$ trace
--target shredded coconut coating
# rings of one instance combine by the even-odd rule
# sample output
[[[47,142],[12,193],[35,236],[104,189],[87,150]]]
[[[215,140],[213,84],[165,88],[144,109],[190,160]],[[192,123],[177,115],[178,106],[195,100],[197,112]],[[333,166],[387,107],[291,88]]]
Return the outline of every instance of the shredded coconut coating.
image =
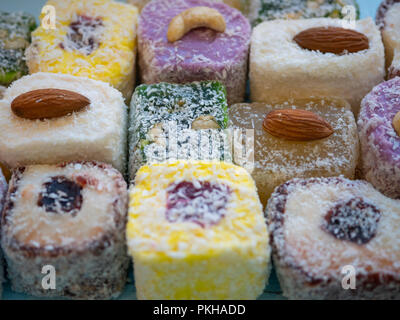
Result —
[[[359,157],[359,143],[355,119],[349,104],[345,101],[326,98],[322,99],[291,101],[274,105],[259,103],[233,105],[229,110],[229,124],[231,128],[253,129],[255,134],[254,141],[254,167],[252,175],[256,182],[261,201],[265,206],[275,187],[293,178],[326,177],[344,175],[349,178],[354,178],[355,170]],[[263,129],[263,122],[268,113],[277,109],[302,109],[311,111],[325,119],[333,127],[334,133],[327,138],[313,141],[289,141],[272,136]]]
[[[176,83],[183,83],[206,80],[217,80],[223,83],[227,89],[228,104],[244,101],[246,83],[248,56],[251,32],[251,28],[249,22],[239,11],[224,4],[206,0],[179,0],[172,2],[168,0],[160,0],[149,3],[142,11],[138,30],[139,60],[142,82],[147,83],[169,82]],[[166,35],[171,19],[183,11],[195,6],[206,6],[218,10],[226,20],[226,31],[221,33],[205,28],[198,28],[189,32],[182,39],[172,43],[168,42]]]
[[[14,171],[4,211],[2,223],[2,246],[4,251],[13,290],[38,296],[50,297],[59,296],[75,299],[108,299],[119,295],[125,285],[128,263],[126,252],[124,229],[128,202],[126,183],[120,173],[108,165],[91,162],[87,163],[75,162],[55,166],[41,165],[24,167]],[[82,207],[75,214],[61,211],[49,212],[39,201],[45,189],[45,185],[60,176],[81,186]],[[57,274],[56,290],[44,290],[41,285],[42,269],[44,265],[51,265],[55,267]],[[61,192],[46,195],[59,203],[65,199],[65,195]]]
[[[303,49],[292,39],[300,32],[314,27],[326,27],[331,26],[342,27],[342,19],[317,18],[315,19],[293,20],[278,20],[265,22],[257,26],[253,31],[250,58],[250,84],[251,98],[253,102],[260,102],[273,103],[281,101],[286,101],[291,98],[300,99],[306,99],[312,96],[324,97],[335,96],[349,101],[355,114],[358,114],[361,100],[373,87],[383,81],[385,73],[384,66],[384,50],[379,30],[371,18],[357,21],[355,30],[368,36],[370,48],[356,53],[338,55]]]
[[[215,161],[179,161],[141,167],[136,177],[136,185],[130,189],[130,205],[127,232],[129,253],[133,256],[137,294],[140,299],[255,299],[262,293],[267,279],[270,250],[268,243],[268,234],[254,183],[250,176],[243,168],[227,163]],[[169,222],[166,217],[168,187],[173,183],[178,183],[183,181],[195,183],[209,182],[227,186],[231,190],[224,217],[217,223],[205,227],[190,221]],[[187,210],[191,209],[189,201]]]
[[[268,226],[271,233],[273,252],[273,258],[284,295],[292,299],[400,299],[400,253],[398,249],[400,245],[400,202],[387,198],[374,189],[370,184],[364,181],[351,181],[344,178],[317,178],[307,180],[295,179],[284,184],[276,189],[269,202],[266,211],[268,218]],[[375,236],[367,243],[361,245],[357,243],[338,239],[324,229],[325,217],[329,210],[339,203],[349,200],[359,198],[375,207],[381,215],[379,222],[365,219],[360,228],[374,225],[377,229]],[[354,266],[356,274],[356,290],[343,290],[342,285],[343,277],[342,268],[349,265]]]
[[[34,17],[26,13],[18,12],[9,13],[0,11],[0,85],[8,85],[28,72],[24,57],[24,51],[29,44],[31,31],[35,28],[36,24]]]
[[[381,6],[387,4],[388,6],[387,11],[380,13],[378,11],[377,22],[381,28],[383,42],[385,46],[386,54],[386,65],[388,69],[389,67],[388,74],[389,78],[400,76],[400,9],[400,2],[395,1],[391,0],[385,0]]]
[[[137,87],[131,101],[129,137],[130,163],[130,176],[132,180],[137,170],[146,163],[162,162],[166,160],[188,159],[205,160],[231,160],[231,154],[229,146],[228,135],[223,129],[227,128],[228,117],[226,95],[225,88],[215,80],[181,85],[164,83],[148,85],[142,85]],[[199,117],[206,115],[213,116],[221,130],[191,130],[193,122]],[[155,128],[159,131],[157,139],[151,134],[151,130]]]
[[[356,17],[359,18],[359,8],[357,2],[353,0],[276,0],[250,0],[250,9],[248,17],[254,26],[266,20],[285,19],[304,19],[328,17],[331,18],[343,18],[342,9],[344,6],[349,5],[354,6],[356,10]]]
[[[398,77],[383,83],[375,87],[363,100],[358,123],[359,133],[362,151],[362,169],[364,177],[367,180],[383,193],[388,196],[394,198],[400,198],[400,138],[393,126],[393,119],[400,110],[400,78]]]
[[[111,164],[121,172],[126,173],[127,108],[121,93],[103,82],[63,74],[43,73],[37,73],[22,78],[14,82],[6,91],[3,98],[0,102],[0,161],[13,168],[23,165],[36,164],[55,164],[65,161],[88,160],[94,160]],[[13,100],[18,96],[32,90],[53,88],[69,90],[84,95],[92,102],[87,108],[79,112],[64,117],[44,120],[29,120],[15,116],[10,107]]]
[[[85,77],[106,82],[122,92],[125,99],[129,101],[133,91],[135,80],[136,38],[136,28],[138,16],[138,11],[136,7],[122,3],[106,0],[73,0],[69,1],[59,0],[49,0],[46,4],[55,6],[57,14],[56,25],[56,30],[46,30],[40,26],[32,34],[32,45],[27,49],[26,56],[30,73],[43,72],[62,73]],[[100,39],[100,46],[88,55],[78,50],[64,50],[61,44],[67,41],[67,36],[70,24],[76,21],[78,15],[83,15],[93,18],[101,18],[104,27],[95,29],[98,34],[96,38]],[[84,35],[85,30],[81,30]]]

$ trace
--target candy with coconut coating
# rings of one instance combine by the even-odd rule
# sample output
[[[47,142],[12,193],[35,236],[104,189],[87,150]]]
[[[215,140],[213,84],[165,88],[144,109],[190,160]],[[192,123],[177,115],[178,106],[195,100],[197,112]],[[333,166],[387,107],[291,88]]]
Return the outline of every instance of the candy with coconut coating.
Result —
[[[7,183],[0,169],[0,212],[2,212],[4,202],[7,190]],[[3,283],[5,279],[4,278],[4,273],[3,258],[2,251],[0,248],[0,301],[2,297]],[[1,240],[0,242],[1,244]]]
[[[127,108],[121,93],[106,83],[85,78],[62,74],[46,73],[36,73],[17,80],[5,92],[4,98],[0,102],[0,162],[5,164],[12,168],[33,164],[57,164],[64,161],[93,160],[111,164],[122,173],[126,173]]]
[[[30,73],[43,72],[61,73],[84,77],[107,82],[122,93],[125,99],[129,102],[134,88],[136,71],[135,67],[136,51],[136,28],[138,16],[138,11],[136,7],[123,3],[106,0],[50,0],[46,3],[56,8],[56,29],[48,30],[40,26],[32,34],[32,43],[26,52],[28,68]]]
[[[400,240],[400,202],[386,197],[376,190],[366,181],[353,181],[340,177],[331,178],[294,179],[278,187],[269,201],[266,213],[272,241],[273,259],[284,296],[293,299],[400,299],[400,267],[399,263],[400,253],[398,249]],[[353,276],[355,281],[350,280]]]
[[[0,85],[7,86],[19,78],[28,73],[28,69],[24,57],[24,51],[29,46],[31,38],[31,31],[35,28],[36,24],[34,17],[29,14],[21,12],[15,12],[9,13],[0,11]]]
[[[2,219],[2,234],[1,243],[6,259],[8,273],[13,291],[41,297],[62,297],[72,299],[108,299],[118,297],[125,286],[129,259],[126,254],[125,233],[127,206],[127,186],[121,174],[109,165],[91,162],[75,162],[57,165],[41,165],[22,167],[15,170],[11,181]],[[46,290],[42,285],[42,279],[46,276],[42,272],[44,266],[53,266],[56,273],[56,289]]]
[[[384,50],[379,30],[371,18],[357,21],[355,30],[343,28],[343,20],[324,18],[293,20],[286,21],[282,20],[268,21],[257,26],[253,32],[250,59],[250,81],[251,101],[256,102],[276,103],[290,99],[306,99],[310,97],[338,97],[349,101],[355,114],[358,114],[361,100],[373,87],[383,81],[385,73]],[[341,41],[335,42],[325,40],[334,38]]]
[[[400,15],[400,1],[396,0],[383,0],[378,10],[376,18],[376,22],[381,29],[383,42],[385,46],[386,52],[386,65],[388,69],[388,78],[390,79],[400,75],[400,21],[399,17]]]
[[[142,166],[136,177],[135,185],[130,191],[130,205],[127,232],[129,253],[133,257],[137,295],[139,299],[256,299],[263,291],[268,277],[270,265],[270,253],[268,233],[254,182],[245,169],[231,164],[215,161],[181,161]]]
[[[394,198],[400,198],[400,78],[398,77],[384,82],[375,87],[362,101],[358,124],[362,155],[362,169],[363,177],[367,180],[383,193],[387,196]]]
[[[233,105],[229,110],[229,123],[232,128],[242,130],[244,136],[254,135],[254,144],[248,146],[254,150],[247,150],[248,153],[254,155],[254,165],[251,169],[251,173],[256,182],[261,201],[265,206],[274,188],[292,178],[325,177],[344,175],[349,178],[354,178],[355,172],[359,157],[359,143],[355,119],[348,102],[339,99],[325,98],[323,99],[295,100],[271,105],[263,103],[241,104]],[[234,136],[234,160],[238,165],[237,153],[242,154],[241,149],[236,147],[236,141],[242,142],[241,134]],[[244,134],[244,130],[254,130]],[[280,120],[284,122],[280,127]]]
[[[237,10],[223,3],[218,3],[208,0],[177,0],[172,3],[168,0],[157,0],[149,3],[142,11],[138,30],[139,60],[142,82],[148,84],[161,82],[184,83],[207,80],[217,80],[226,86],[229,105],[230,104],[244,101],[246,85],[248,56],[251,32],[251,28],[247,19]],[[176,16],[187,17],[179,21],[183,23],[174,30],[184,30],[188,31],[178,40],[168,37],[170,24]],[[187,14],[182,15],[187,10],[192,10]],[[197,26],[207,26],[201,29]],[[198,13],[199,7],[202,12]]]
[[[226,94],[225,88],[217,81],[205,81],[186,84],[175,84],[163,83],[148,85],[142,85],[136,88],[131,104],[130,113],[129,144],[130,158],[129,162],[130,168],[130,177],[133,179],[136,172],[142,165],[179,159],[216,160],[231,161],[231,153],[229,139],[229,134],[226,130],[228,120]]]

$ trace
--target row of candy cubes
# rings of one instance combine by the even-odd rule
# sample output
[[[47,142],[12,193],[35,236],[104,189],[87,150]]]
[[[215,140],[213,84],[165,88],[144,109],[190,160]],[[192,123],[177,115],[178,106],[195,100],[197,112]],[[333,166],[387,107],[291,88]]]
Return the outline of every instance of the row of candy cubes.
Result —
[[[289,101],[285,103],[278,104],[274,104],[274,106],[269,106],[265,104],[255,105],[250,106],[240,105],[232,107],[230,111],[231,113],[231,117],[233,124],[237,119],[238,123],[235,125],[241,126],[245,121],[249,119],[248,126],[243,125],[242,127],[248,128],[251,121],[253,129],[257,127],[262,129],[263,121],[266,115],[270,110],[274,109],[291,109],[296,108],[309,110],[314,111],[314,115],[320,112],[323,117],[330,122],[328,118],[329,110],[326,114],[321,111],[324,107],[324,106],[328,106],[328,109],[332,107],[331,114],[336,113],[335,107],[338,107],[342,111],[346,111],[344,118],[342,114],[338,115],[339,121],[338,119],[339,124],[345,117],[349,124],[350,129],[347,133],[353,133],[353,141],[359,141],[356,139],[354,139],[355,123],[352,123],[353,118],[351,115],[350,109],[348,103],[339,99],[327,99],[316,99],[305,101]],[[179,112],[175,114],[174,113],[181,108],[181,110],[191,109],[187,107],[187,99],[184,94],[182,99],[182,93],[176,97],[172,97],[172,103],[165,101],[167,113],[160,110],[160,115],[154,115],[154,110],[146,110],[135,109],[135,112],[131,111],[134,116],[135,121],[133,122],[135,126],[142,127],[141,129],[148,127],[146,132],[146,130],[142,132],[141,147],[142,145],[144,151],[147,145],[155,144],[153,142],[162,141],[163,138],[158,137],[159,133],[149,132],[152,129],[157,129],[162,131],[167,128],[156,126],[161,123],[153,121],[167,120],[171,120],[183,123],[182,120],[181,115],[179,115]],[[212,104],[206,102],[205,105],[203,115],[202,111],[198,110],[192,106],[192,110],[186,113],[190,116],[195,116],[193,119],[187,118],[184,125],[187,129],[188,125],[195,129],[194,121],[196,120],[200,121],[200,126],[198,129],[212,128],[210,129],[223,128],[226,126],[226,120],[224,124],[225,119],[221,118],[221,114],[222,116],[225,108],[223,106],[220,111],[217,109],[214,115],[210,110],[210,105]],[[354,171],[355,161],[354,161],[357,157],[357,145],[349,146],[352,142],[344,144],[344,155],[343,159],[338,159],[338,163],[344,163],[345,170],[349,170],[350,174],[347,176],[354,176]],[[170,86],[175,87],[172,85],[165,85],[164,89],[162,84],[161,86],[148,90],[150,89],[146,87],[142,87],[142,92],[149,93],[155,93],[155,99],[149,99],[152,100],[150,109],[154,106],[156,107],[155,110],[157,110],[160,106],[160,101],[157,96],[157,90],[161,90],[164,92],[168,92],[168,90],[171,90]],[[269,195],[270,191],[268,188],[273,188],[274,186],[279,184],[279,181],[274,181],[272,186],[263,187],[258,189],[267,194],[265,195]],[[42,79],[44,83],[49,83],[52,77],[45,74],[38,75],[38,79]],[[260,147],[259,140],[266,136],[270,136],[270,134],[265,132],[265,130],[261,130],[261,135],[256,138],[256,142]],[[331,123],[331,128],[334,136],[342,127],[335,123],[333,126]],[[257,182],[266,183],[265,181],[270,181],[273,179],[266,179],[259,175],[260,174],[255,174]],[[189,103],[191,106],[194,100],[195,102],[197,98],[201,101],[205,100],[201,94],[199,99],[196,95]],[[259,162],[258,160],[264,160],[265,155],[259,154],[260,158],[257,158],[256,154],[256,169]],[[298,168],[301,172],[301,164],[295,166],[296,175],[298,172]],[[167,114],[173,112],[174,116],[165,118],[163,115]],[[273,174],[276,169],[276,164],[268,160],[267,163],[271,163],[275,166],[272,170]],[[294,166],[288,164],[284,171],[289,170]],[[260,109],[260,113],[250,111],[253,107],[256,111],[258,107]],[[137,102],[142,100],[140,99],[136,101],[135,108],[141,104]],[[303,145],[300,143],[294,143],[290,146]],[[17,83],[14,89],[18,94],[18,88]],[[192,113],[193,109],[200,112],[198,114]],[[35,79],[25,79],[26,83]],[[331,169],[335,169],[336,162],[335,161]],[[324,175],[320,172],[314,175],[320,176]],[[44,89],[49,87],[41,87],[39,84],[38,88]],[[260,149],[262,152],[262,150],[266,151],[263,145]],[[302,159],[302,154],[298,155],[298,159]],[[317,159],[316,163],[321,163],[321,159]],[[314,106],[323,106],[315,109],[318,110],[314,110]],[[256,125],[253,121],[258,119],[258,123]],[[132,148],[131,146],[130,150],[138,150],[138,148]],[[178,115],[180,121],[176,120],[176,115]],[[136,133],[136,128],[132,128],[133,132]],[[345,141],[348,136],[342,136]],[[36,153],[42,153],[39,148]],[[61,77],[58,81],[66,80]],[[169,92],[166,99],[171,97]],[[144,152],[145,159],[147,156],[145,150]],[[82,91],[83,95],[88,89]],[[213,83],[214,87],[219,84]],[[76,90],[77,85],[72,87]],[[206,84],[205,87],[210,86],[210,84]],[[143,117],[139,117],[137,116],[143,114]],[[139,157],[139,156],[132,158],[136,161],[135,159]],[[313,152],[316,149],[314,144]],[[241,112],[245,116],[242,118]],[[251,116],[255,117],[255,119],[251,119]],[[270,138],[274,139],[273,134]],[[305,145],[312,144],[307,142]],[[285,182],[288,179],[283,178]],[[194,87],[198,86],[198,84],[195,84]],[[140,118],[141,121],[135,120]],[[45,157],[46,152],[42,155]],[[327,174],[330,175],[338,175],[336,174]],[[222,94],[219,94],[220,99]],[[95,127],[98,124],[94,123]],[[282,139],[281,141],[277,144],[281,144]],[[119,157],[114,157],[115,160]],[[64,86],[61,84],[60,88]],[[173,111],[171,112],[171,105]],[[281,171],[278,176],[282,174]],[[274,151],[275,155],[278,154]],[[211,102],[215,104],[215,101]],[[221,105],[225,105],[222,102]],[[136,146],[136,143],[132,144]],[[119,155],[121,153],[119,149]],[[335,121],[333,119],[332,123]],[[74,147],[72,145],[72,150]],[[11,95],[8,95],[9,98]],[[101,105],[101,102],[98,104]],[[123,117],[120,117],[121,120]],[[118,158],[121,160],[121,157]],[[34,84],[34,88],[36,88]],[[280,152],[278,149],[278,153]],[[346,155],[350,154],[350,156]],[[107,162],[111,162],[110,160]],[[307,176],[306,174],[303,176]],[[116,164],[113,165],[117,166]],[[150,116],[151,117],[145,117]],[[328,156],[329,159],[329,153]]]

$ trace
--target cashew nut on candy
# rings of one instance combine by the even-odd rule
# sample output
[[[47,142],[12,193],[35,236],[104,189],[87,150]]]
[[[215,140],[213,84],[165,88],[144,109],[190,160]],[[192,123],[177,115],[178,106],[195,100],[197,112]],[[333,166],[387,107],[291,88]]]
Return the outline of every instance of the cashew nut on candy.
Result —
[[[198,6],[186,10],[182,12],[173,18],[170,23],[167,33],[167,38],[169,42],[174,42],[179,40],[187,33],[193,29],[201,27],[206,27],[214,30],[218,32],[224,32],[226,28],[226,23],[224,17],[215,9],[207,7],[202,6]]]

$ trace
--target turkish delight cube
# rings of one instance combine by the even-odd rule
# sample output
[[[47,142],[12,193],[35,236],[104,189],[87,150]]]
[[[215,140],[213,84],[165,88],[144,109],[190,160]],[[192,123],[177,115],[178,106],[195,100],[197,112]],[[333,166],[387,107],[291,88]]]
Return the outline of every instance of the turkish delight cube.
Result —
[[[129,142],[130,158],[130,175],[132,179],[137,170],[146,163],[162,162],[168,160],[186,159],[209,160],[220,160],[231,161],[229,134],[226,129],[228,120],[226,93],[225,88],[219,83],[215,81],[205,81],[182,85],[163,83],[148,85],[142,85],[136,88],[131,102],[130,115]]]
[[[268,233],[254,182],[245,169],[231,164],[215,161],[182,161],[142,166],[136,177],[136,184],[130,191],[130,205],[127,232],[128,248],[134,262],[135,282],[138,299],[256,299],[263,291],[268,277],[270,252]]]
[[[125,232],[128,201],[127,186],[121,174],[109,165],[91,162],[75,162],[56,165],[38,165],[18,168],[14,171],[6,201],[2,219],[2,228],[1,243],[6,259],[8,273],[13,291],[43,297],[63,297],[73,299],[106,299],[118,297],[125,286],[129,261],[126,251]]]
[[[29,72],[25,62],[24,57],[25,49],[29,46],[31,38],[31,31],[35,28],[36,24],[34,17],[29,14],[21,12],[17,12],[9,13],[0,11],[0,85],[7,86],[17,79]]]
[[[349,101],[357,116],[362,98],[376,85],[384,80],[385,72],[384,49],[379,30],[371,18],[357,21],[354,30],[346,28],[342,19],[316,18],[314,19],[290,20],[277,20],[264,22],[256,27],[253,31],[250,58],[250,81],[251,101],[257,102],[275,103],[292,99],[307,99],[311,97],[338,97]],[[320,39],[329,39],[335,37],[346,39],[351,38],[358,42],[350,53],[349,47],[339,50],[339,44],[329,45],[323,49]],[[308,37],[315,40],[315,32],[319,37],[314,41],[307,42]]]
[[[247,74],[248,57],[251,33],[251,27],[247,19],[237,10],[223,3],[207,0],[159,0],[151,2],[142,10],[138,30],[139,62],[142,82],[148,84],[163,82],[186,83],[195,81],[216,80],[224,84],[227,90],[228,104],[243,102],[245,97]],[[210,28],[195,28],[188,32],[180,39],[172,42],[167,35],[171,21],[176,16],[187,10],[200,7],[206,7],[215,10],[213,14],[220,15],[225,24],[225,31],[218,32]]]
[[[356,123],[348,102],[341,100],[325,98],[326,99],[300,100],[271,105],[262,103],[240,104],[232,106],[229,110],[229,122],[233,129],[248,129],[244,135],[253,135],[250,140],[255,142],[244,147],[254,149],[246,151],[254,157],[245,160],[254,161],[254,165],[249,167],[256,182],[261,201],[265,206],[275,187],[293,178],[326,177],[343,175],[349,178],[354,178],[356,168],[359,157],[359,142]],[[312,127],[303,126],[307,119],[297,119],[295,114],[290,120],[282,118],[283,125],[278,135],[265,130],[265,120],[271,113],[285,110],[294,111],[304,110],[308,112],[305,116],[320,117],[319,120],[328,123],[333,133],[325,138],[315,137],[317,139],[290,139],[285,137],[285,132],[298,134],[300,130],[321,130],[321,127]],[[237,147],[238,143],[240,147],[242,135],[234,135],[233,159],[235,163],[240,165],[240,154],[243,150]]]
[[[27,51],[27,63],[30,73],[43,72],[61,73],[84,77],[107,82],[122,93],[127,102],[131,97],[135,85],[136,35],[136,30],[138,15],[138,9],[131,5],[108,0],[50,0],[46,3],[56,8],[56,22],[55,29],[47,29],[41,25],[32,34],[32,42]]]
[[[395,299],[400,299],[400,252],[397,248],[400,244],[400,201],[389,199],[374,189],[372,185],[364,181],[353,181],[340,177],[325,178],[294,179],[278,187],[269,201],[266,212],[271,238],[274,264],[284,295],[291,299]]]
[[[387,196],[400,199],[400,78],[398,77],[382,83],[377,86],[363,99],[358,122],[359,135],[361,144],[361,169],[363,178],[371,183],[376,188]]]
[[[12,168],[20,166],[35,164],[56,164],[66,161],[90,161],[94,160],[111,164],[123,173],[126,173],[127,108],[121,93],[106,83],[85,78],[62,74],[46,73],[36,73],[17,80],[6,91],[4,97],[0,102],[0,162],[5,164]],[[60,117],[48,118],[49,112],[56,109],[69,110],[76,102],[68,97],[72,93],[74,97],[78,95],[89,103],[77,112],[70,112]],[[19,102],[16,107],[15,101],[24,102],[21,106],[28,106],[22,114],[15,110],[21,110]],[[30,110],[40,111],[40,114],[25,113]],[[56,99],[49,101],[49,97]]]

